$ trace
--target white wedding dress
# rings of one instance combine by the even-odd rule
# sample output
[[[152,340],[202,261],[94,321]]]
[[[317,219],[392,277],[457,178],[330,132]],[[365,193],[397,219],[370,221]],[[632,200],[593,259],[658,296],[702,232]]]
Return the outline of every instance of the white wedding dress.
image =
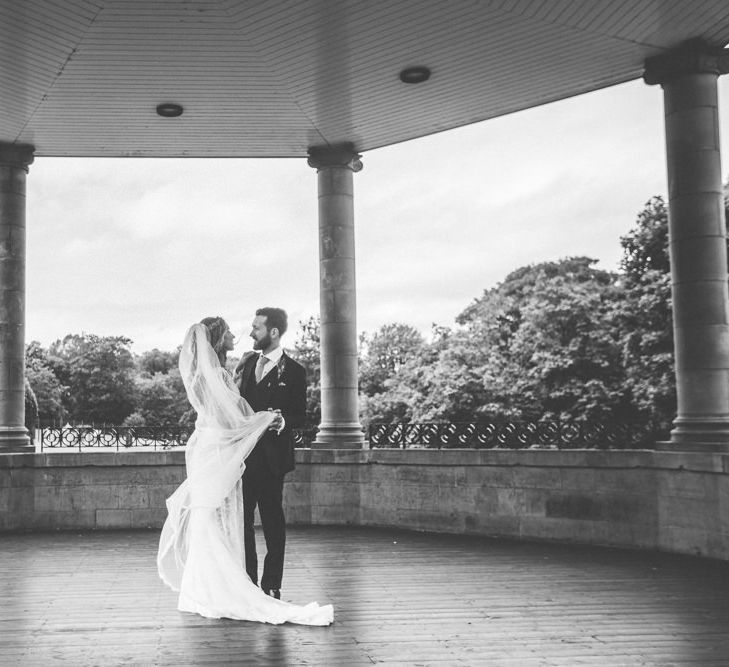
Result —
[[[245,569],[243,525],[242,475],[246,458],[274,418],[271,412],[254,413],[247,402],[240,396],[228,372],[222,368],[208,340],[207,330],[203,324],[195,324],[188,331],[181,350],[179,365],[190,402],[198,415],[195,429],[186,446],[187,478],[167,501],[168,515],[161,533],[157,562],[160,576],[167,585],[179,592],[178,609],[211,618],[227,618],[280,624],[287,622],[310,625],[327,625],[333,622],[333,605],[320,606],[315,602],[301,606],[277,600],[267,595],[249,579]]]

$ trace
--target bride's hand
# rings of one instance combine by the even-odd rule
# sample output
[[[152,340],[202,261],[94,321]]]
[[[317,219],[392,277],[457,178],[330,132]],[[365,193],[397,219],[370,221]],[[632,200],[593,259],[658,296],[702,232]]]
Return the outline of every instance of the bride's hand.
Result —
[[[282,414],[280,409],[272,410],[274,409],[269,409],[269,411],[274,413],[274,418],[269,426],[269,430],[273,430],[278,431],[280,430],[283,424],[283,419]]]

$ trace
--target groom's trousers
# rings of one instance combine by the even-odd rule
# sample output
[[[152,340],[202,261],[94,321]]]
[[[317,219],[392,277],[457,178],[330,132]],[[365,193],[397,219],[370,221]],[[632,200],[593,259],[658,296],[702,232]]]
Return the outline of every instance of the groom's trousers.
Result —
[[[246,468],[243,477],[244,525],[244,542],[246,570],[253,583],[258,583],[258,566],[254,522],[255,507],[258,506],[267,550],[260,587],[265,590],[280,589],[282,580],[286,537],[285,519],[282,504],[283,485],[284,477],[273,474],[267,466],[254,464]]]

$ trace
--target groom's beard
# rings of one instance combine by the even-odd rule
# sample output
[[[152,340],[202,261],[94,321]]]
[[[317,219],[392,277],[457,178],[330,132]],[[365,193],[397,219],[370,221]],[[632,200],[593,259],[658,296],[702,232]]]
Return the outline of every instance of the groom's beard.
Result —
[[[270,346],[271,342],[270,334],[267,333],[261,340],[254,339],[253,348],[255,350],[263,350]]]

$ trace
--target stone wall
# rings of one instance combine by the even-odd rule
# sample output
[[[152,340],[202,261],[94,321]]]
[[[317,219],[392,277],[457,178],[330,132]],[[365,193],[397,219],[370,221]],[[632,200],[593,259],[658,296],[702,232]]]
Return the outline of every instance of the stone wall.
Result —
[[[165,500],[185,477],[184,452],[132,452],[17,454],[0,455],[0,530],[57,529],[157,528],[161,526],[166,516]]]
[[[288,523],[389,526],[419,530],[553,540],[656,549],[729,559],[729,455],[640,451],[368,450],[298,450],[296,471],[287,478],[285,493]],[[10,454],[0,456],[0,530],[95,528],[160,527],[166,514],[164,500],[184,478],[184,452],[129,452]]]

